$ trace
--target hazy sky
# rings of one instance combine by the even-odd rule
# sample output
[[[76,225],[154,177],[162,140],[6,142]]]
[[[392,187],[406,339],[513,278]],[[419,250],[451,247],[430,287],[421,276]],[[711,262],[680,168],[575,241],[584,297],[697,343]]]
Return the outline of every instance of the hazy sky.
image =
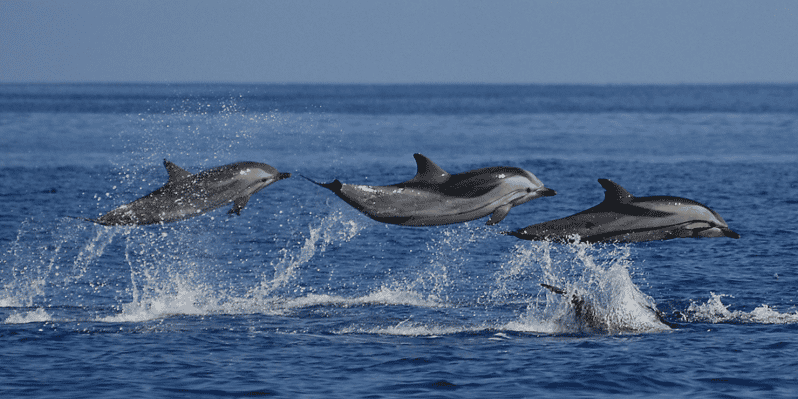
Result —
[[[729,83],[798,82],[798,1],[689,0],[685,1],[480,1],[416,0],[222,1],[112,0],[12,1],[0,0],[0,82],[111,82],[426,83]]]

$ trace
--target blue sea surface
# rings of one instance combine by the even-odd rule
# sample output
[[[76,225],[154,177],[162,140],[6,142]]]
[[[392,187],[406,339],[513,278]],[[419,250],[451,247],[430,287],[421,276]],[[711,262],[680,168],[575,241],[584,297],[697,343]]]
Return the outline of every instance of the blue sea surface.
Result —
[[[798,384],[798,85],[650,86],[394,85],[267,85],[65,84],[61,85],[0,85],[0,397],[15,397],[341,397],[796,397]],[[499,225],[485,226],[487,218],[448,226],[408,227],[375,222],[301,175],[318,181],[384,185],[407,181],[417,172],[413,153],[422,153],[451,173],[499,165],[528,169],[558,194],[515,207]],[[742,238],[686,239],[630,244],[533,243],[498,233],[573,214],[600,203],[605,195],[597,179],[610,178],[637,196],[668,195],[694,199],[717,211]],[[164,158],[192,172],[239,161],[263,162],[294,175],[254,194],[240,216],[228,216],[226,207],[181,222],[148,226],[101,226],[79,219],[96,217],[153,191],[167,182]],[[579,293],[599,318],[599,326],[581,319],[571,298],[542,288],[541,282]]]

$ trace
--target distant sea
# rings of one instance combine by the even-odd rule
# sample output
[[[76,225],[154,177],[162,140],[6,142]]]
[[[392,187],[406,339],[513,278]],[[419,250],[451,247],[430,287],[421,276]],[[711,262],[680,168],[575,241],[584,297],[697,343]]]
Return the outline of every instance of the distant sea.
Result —
[[[3,84],[0,93],[0,397],[253,397],[520,397],[796,397],[798,387],[798,85],[554,86],[542,85]],[[416,174],[413,153],[423,153],[451,174],[494,165],[526,168],[559,194],[516,206],[498,226],[485,226],[486,219],[439,227],[408,227],[376,223],[308,179],[383,186],[404,181]],[[599,178],[610,178],[637,196],[670,195],[694,199],[717,211],[742,238],[686,239],[631,244],[563,244],[524,241],[498,233],[580,212],[604,200]],[[294,175],[255,194],[240,216],[227,216],[227,207],[178,223],[135,227],[104,227],[84,221],[149,193],[166,183],[165,158],[192,172],[239,161],[263,162]],[[570,297],[543,289],[541,282],[579,293],[601,319],[600,327],[584,323]]]

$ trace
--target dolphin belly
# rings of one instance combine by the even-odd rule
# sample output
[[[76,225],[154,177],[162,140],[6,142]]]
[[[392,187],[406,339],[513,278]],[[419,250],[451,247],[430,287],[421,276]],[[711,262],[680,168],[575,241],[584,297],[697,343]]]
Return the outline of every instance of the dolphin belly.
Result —
[[[402,188],[391,186],[368,186],[343,184],[336,194],[350,204],[371,218],[380,222],[410,226],[424,226],[441,225],[464,222],[481,218],[491,214],[499,207],[510,201],[480,197],[474,198],[462,198],[443,195],[429,191],[410,188]]]

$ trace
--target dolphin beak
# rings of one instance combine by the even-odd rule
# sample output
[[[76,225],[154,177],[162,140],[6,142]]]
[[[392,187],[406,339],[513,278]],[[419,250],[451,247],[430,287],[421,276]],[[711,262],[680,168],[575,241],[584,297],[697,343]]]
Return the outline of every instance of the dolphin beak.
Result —
[[[727,237],[735,239],[739,239],[741,236],[727,227],[713,227],[701,230],[696,230],[694,237],[718,238],[719,237]]]
[[[275,181],[277,181],[289,178],[292,175],[289,173],[279,173]]]
[[[551,189],[547,188],[544,187],[539,193],[543,196],[554,196],[558,193],[556,191]]]
[[[741,236],[737,233],[728,228],[723,228],[721,229],[723,233],[726,237],[727,237],[735,239],[739,239],[740,237]]]

